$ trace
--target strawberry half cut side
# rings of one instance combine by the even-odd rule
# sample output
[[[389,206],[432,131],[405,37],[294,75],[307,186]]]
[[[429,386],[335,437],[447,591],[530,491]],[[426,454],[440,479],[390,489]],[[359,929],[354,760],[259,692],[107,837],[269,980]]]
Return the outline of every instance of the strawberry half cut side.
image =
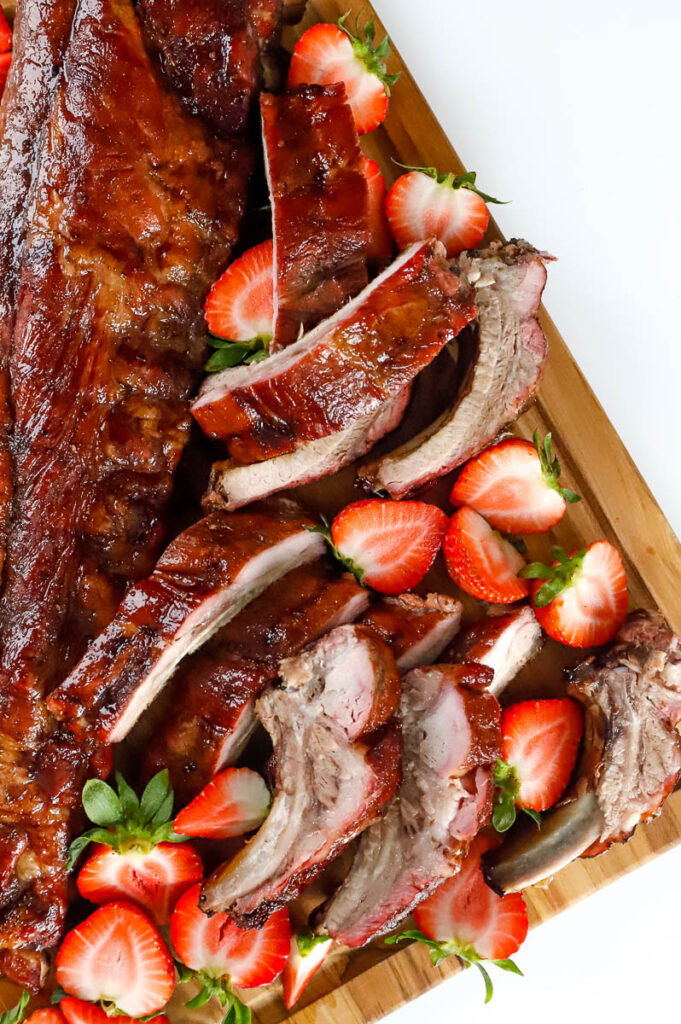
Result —
[[[171,956],[158,930],[139,908],[129,903],[117,902],[104,905],[66,935],[56,957],[56,981],[68,994],[85,1001],[103,1003],[107,1008],[132,1017],[146,1016],[162,1009],[171,997],[175,982],[175,971]]]
[[[117,791],[101,780],[89,780],[83,790],[83,805],[86,815],[96,826],[73,841],[69,853],[68,869],[74,865],[82,850],[91,842],[98,844],[78,875],[77,886],[81,895],[92,902],[101,903],[122,899],[134,903],[149,913],[158,925],[167,924],[175,904],[183,892],[203,877],[203,864],[197,852],[191,845],[177,846],[186,843],[186,837],[175,833],[171,819],[174,797],[167,770],[163,770],[151,779],[140,799],[117,772]]]
[[[511,542],[503,538],[490,527],[486,520],[471,508],[464,507],[457,510],[452,517],[444,540],[443,549],[448,572],[453,580],[467,593],[482,600],[503,604],[512,603],[529,595],[530,587],[526,580],[519,578],[520,571],[526,566],[525,560]]]
[[[509,438],[487,449],[467,464],[459,475],[451,495],[452,505],[471,507],[485,518],[494,529],[509,533],[531,534],[546,532],[563,518],[567,505],[580,500],[578,494],[559,485],[560,465],[552,453],[550,433],[541,442],[535,431],[533,443],[517,438]]]
[[[428,945],[432,964],[437,966],[450,956],[457,956],[465,967],[476,966],[485,981],[486,1003],[492,998],[493,986],[484,962],[493,964],[503,970],[518,974],[523,974],[509,957],[517,951],[527,935],[528,925],[527,909],[522,894],[514,893],[500,897],[487,886],[481,870],[481,856],[494,842],[479,836],[474,842],[458,873],[446,881],[429,897],[414,910],[414,917],[417,928],[389,938],[386,942],[391,943],[410,938]]]
[[[216,372],[244,363],[256,362],[266,356],[273,332],[274,306],[273,243],[270,239],[248,250],[231,264],[210,290],[204,308],[206,321],[211,334],[207,343],[215,350],[206,364],[207,372]]]
[[[259,827],[267,816],[271,802],[271,793],[264,780],[259,774],[247,768],[237,768],[231,767],[217,775],[176,817],[173,831],[186,836],[197,836],[218,839],[241,835]]]
[[[358,132],[365,133],[374,130],[386,117],[391,87],[396,83],[399,74],[388,74],[385,62],[390,52],[390,43],[387,37],[375,46],[375,25],[370,19],[361,27],[357,18],[354,34],[346,25],[349,13],[340,18],[337,25],[317,24],[305,31],[296,44],[292,56],[287,83],[289,88],[307,84],[326,85],[343,82]]]
[[[435,237],[445,246],[450,259],[464,250],[474,248],[482,239],[487,229],[490,217],[487,203],[499,201],[477,189],[475,172],[458,175],[451,173],[440,174],[435,167],[412,167],[393,183],[386,200],[386,213],[392,234],[401,250],[411,244]]]
[[[333,945],[333,939],[327,936],[315,936],[308,929],[291,937],[290,952],[282,976],[282,982],[285,1005],[289,1010],[297,1002],[306,986],[325,961],[329,954]]]
[[[327,538],[336,558],[363,583],[384,594],[399,594],[416,586],[423,578],[431,566],[441,545],[447,526],[447,515],[436,506],[418,501],[394,501],[378,499],[368,499],[350,504],[335,517],[330,530],[326,524],[317,530]]]
[[[537,619],[543,628],[553,639],[573,647],[599,646],[613,639],[626,615],[628,603],[627,579],[621,556],[614,546],[603,540],[592,543],[587,548],[569,555],[560,547],[554,548],[554,563],[548,566],[538,562],[531,563],[522,569],[520,576],[534,581],[532,588],[532,601]]]

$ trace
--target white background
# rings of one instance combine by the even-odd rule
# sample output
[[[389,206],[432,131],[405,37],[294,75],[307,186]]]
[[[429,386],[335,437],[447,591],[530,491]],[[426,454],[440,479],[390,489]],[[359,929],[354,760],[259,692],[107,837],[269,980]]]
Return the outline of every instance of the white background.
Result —
[[[505,236],[520,235],[560,257],[551,268],[544,302],[677,533],[681,535],[681,340],[679,328],[681,209],[681,6],[677,0],[589,0],[524,0],[374,0],[376,9],[466,166],[477,171],[482,190],[513,202],[493,211]],[[679,1013],[677,986],[681,948],[681,848],[666,855],[532,933],[518,956],[526,978],[495,973],[496,998],[485,1008],[477,971],[452,979],[390,1017],[391,1024],[422,1024],[423,1020],[493,1024],[542,1021],[607,1020],[619,1014],[653,1019]]]

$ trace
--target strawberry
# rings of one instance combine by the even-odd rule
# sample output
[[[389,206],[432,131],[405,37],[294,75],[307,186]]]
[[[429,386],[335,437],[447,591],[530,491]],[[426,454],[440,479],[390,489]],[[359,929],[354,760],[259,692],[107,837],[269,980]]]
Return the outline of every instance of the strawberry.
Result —
[[[36,1010],[26,1019],[25,1024],[66,1024],[66,1018],[59,1008],[55,1007],[44,1007]]]
[[[452,173],[440,174],[434,167],[407,167],[408,172],[397,179],[389,191],[386,201],[386,213],[393,236],[401,250],[412,243],[434,237],[444,244],[450,259],[466,249],[474,248],[483,238],[489,222],[489,212],[486,203],[499,203],[500,201],[480,191],[475,184],[476,176],[475,172],[458,175]]]
[[[12,52],[0,53],[0,95],[2,95],[9,72],[12,58]]]
[[[364,157],[364,175],[367,183],[368,195],[368,217],[370,236],[370,242],[367,251],[368,260],[381,264],[389,262],[393,253],[393,242],[385,211],[386,191],[385,180],[376,162]]]
[[[521,893],[511,893],[501,898],[487,886],[482,873],[481,856],[496,843],[486,837],[478,836],[474,841],[458,872],[446,881],[415,909],[414,916],[417,928],[385,940],[389,944],[405,939],[413,939],[424,943],[429,947],[431,961],[435,967],[452,955],[457,956],[465,968],[475,965],[481,973],[485,982],[486,1002],[491,999],[493,992],[492,982],[482,961],[488,961],[504,970],[519,974],[523,974],[509,957],[518,950],[526,937],[528,929],[527,909]]]
[[[0,53],[5,53],[11,50],[12,46],[12,30],[1,7],[0,10]]]
[[[85,846],[93,841],[98,844],[78,875],[77,884],[80,895],[93,902],[105,903],[119,898],[132,902],[146,910],[158,925],[168,923],[174,906],[182,893],[203,877],[203,867],[199,855],[191,845],[179,847],[175,845],[187,841],[174,831],[170,816],[173,805],[173,790],[169,783],[168,772],[164,770],[151,779],[140,800],[121,776],[117,773],[117,792],[101,780],[88,780],[83,791],[83,806],[87,815],[97,826],[73,841],[69,855],[69,868],[73,865]]]
[[[208,327],[214,337],[209,339],[209,343],[215,350],[205,367],[210,372],[216,372],[243,362],[248,363],[258,361],[265,356],[272,336],[274,312],[273,283],[273,243],[271,239],[248,250],[232,263],[212,287],[206,300],[204,310]]]
[[[417,585],[431,566],[440,547],[447,527],[447,517],[442,510],[433,505],[417,501],[394,501],[378,499],[367,499],[350,504],[336,516],[330,529],[326,523],[317,529],[329,542],[335,557],[362,582],[384,594],[398,594]]]
[[[619,552],[609,542],[602,540],[568,556],[562,548],[554,548],[554,562],[550,567],[538,562],[528,564],[519,574],[525,578],[535,580],[532,589],[532,600],[537,618],[543,628],[553,639],[573,647],[600,646],[614,637],[626,614],[628,601],[626,573]]]
[[[112,1019],[102,1007],[96,1004],[68,996],[62,996],[59,1002],[59,1009],[53,1008],[52,1012],[56,1012],[59,1016],[59,1022],[45,1020],[42,1024],[110,1024]],[[116,1014],[115,1018],[116,1024],[135,1024],[132,1018],[124,1015]],[[157,1015],[153,1017],[155,1024],[169,1024],[168,1019],[163,1015]]]
[[[59,1009],[55,1007],[42,1007],[32,1012],[29,1016],[25,1018],[25,1012],[30,999],[30,993],[23,989],[19,1002],[5,1012],[0,1013],[0,1024],[37,1024],[66,1024],[65,1020]]]
[[[528,595],[531,586],[517,575],[526,564],[524,558],[514,546],[494,531],[482,517],[471,508],[462,507],[452,516],[444,541],[443,548],[448,571],[453,580],[467,593],[482,600],[504,604],[514,602]]]
[[[202,986],[200,993],[186,1005],[191,1009],[200,1007],[215,995],[223,1006],[229,1007],[228,1018],[232,1012],[235,1020],[250,1020],[250,1014],[232,990],[232,985],[244,988],[257,987],[271,983],[283,970],[289,952],[291,935],[288,913],[284,907],[271,915],[260,929],[240,929],[224,912],[207,917],[199,907],[200,887],[198,883],[180,898],[172,916],[170,927],[171,940],[176,953],[182,963],[180,967],[180,980],[185,981],[195,978]]]
[[[247,768],[236,768],[232,767],[219,774],[177,815],[174,825],[175,832],[187,836],[197,836],[209,838],[224,838],[241,835],[258,828],[267,816],[271,801],[271,794],[263,778],[257,773]]]
[[[350,12],[340,18],[337,25],[318,24],[305,31],[296,44],[292,56],[287,83],[289,88],[307,84],[328,85],[343,81],[358,133],[370,132],[383,122],[386,116],[391,86],[398,80],[399,74],[387,74],[385,60],[390,52],[390,43],[387,36],[375,47],[375,26],[371,19],[361,28],[357,19],[354,35],[345,25]]]
[[[329,953],[334,942],[330,937],[322,936],[313,936],[308,930],[294,935],[291,939],[289,955],[283,971],[282,980],[285,1005],[289,1010],[297,1002],[304,989],[325,960]]]
[[[134,1017],[146,1016],[160,1010],[169,1000],[174,988],[175,980],[173,960],[157,929],[139,908],[130,903],[117,902],[104,905],[66,935],[56,957],[56,981],[68,994],[89,1002],[104,1002],[107,1007]]]
[[[568,503],[580,501],[579,495],[559,485],[560,463],[552,456],[550,432],[540,444],[536,430],[533,443],[516,438],[510,438],[485,450],[465,466],[458,478],[451,495],[452,505],[471,507],[485,518],[493,528],[504,532],[529,534],[545,532],[558,523],[564,514]]]
[[[515,806],[527,811],[539,825],[539,812],[546,810],[555,804],[565,791],[575,766],[583,729],[583,720],[580,708],[572,699],[566,698],[524,701],[510,706],[502,712],[501,723],[503,740],[502,753],[495,770],[495,803],[493,823],[498,832],[506,831],[515,822]]]

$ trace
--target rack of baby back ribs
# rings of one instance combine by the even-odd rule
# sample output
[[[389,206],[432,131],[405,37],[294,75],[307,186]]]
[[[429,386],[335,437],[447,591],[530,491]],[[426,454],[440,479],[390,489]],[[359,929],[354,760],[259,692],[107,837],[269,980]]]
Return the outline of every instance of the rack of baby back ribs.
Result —
[[[380,168],[361,154],[360,136],[381,124],[395,80],[371,23],[315,25],[302,34],[290,60],[280,46],[283,5],[274,0],[20,0],[13,28],[0,16],[0,81],[8,74],[0,114],[0,523],[0,971],[25,989],[4,1023],[105,1024],[109,1014],[182,1021],[185,1005],[236,1024],[251,1020],[245,991],[281,979],[289,1009],[333,948],[412,939],[427,943],[434,964],[451,955],[480,969],[491,995],[487,961],[508,970],[528,928],[522,890],[577,857],[599,854],[657,813],[681,773],[681,643],[656,612],[628,610],[625,572],[618,552],[605,540],[529,563],[520,536],[539,544],[579,497],[561,484],[550,436],[532,442],[502,435],[536,393],[548,347],[537,317],[549,257],[522,241],[484,244],[489,202],[470,175],[406,168],[388,192]],[[518,701],[509,687],[549,638],[547,648],[586,649],[552,697]],[[330,476],[360,460],[355,471],[292,495],[279,493]],[[53,1007],[33,1010],[28,994],[52,990]],[[254,245],[233,258],[240,230]],[[451,473],[421,501],[412,495]]]

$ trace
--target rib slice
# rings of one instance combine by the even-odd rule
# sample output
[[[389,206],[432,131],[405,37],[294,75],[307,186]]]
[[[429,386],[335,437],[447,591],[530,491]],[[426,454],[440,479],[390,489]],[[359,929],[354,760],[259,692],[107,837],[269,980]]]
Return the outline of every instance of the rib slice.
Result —
[[[168,768],[177,800],[182,806],[201,790],[219,770],[236,762],[256,726],[255,703],[267,684],[277,678],[280,659],[297,654],[304,646],[339,625],[355,620],[366,609],[370,596],[349,574],[335,575],[325,560],[295,569],[275,583],[220,630],[205,646],[181,664],[172,682],[168,712],[155,729],[144,763],[148,778],[163,768]]]
[[[326,86],[307,86],[279,96],[263,94],[260,99],[265,160],[272,204],[274,253],[274,330],[271,352],[295,342],[299,336],[336,311],[366,286],[369,234],[367,214],[367,188],[358,136],[343,83]]]
[[[675,727],[681,717],[681,638],[673,633],[659,613],[641,610],[629,614],[611,645],[573,669],[567,692],[582,704],[585,724],[582,754],[577,771],[577,782],[566,802],[543,817],[541,833],[522,834],[485,858],[487,878],[497,891],[515,891],[549,876],[577,857],[598,855],[613,843],[627,841],[638,824],[656,816],[681,775],[681,739]]]
[[[92,732],[103,742],[117,742],[123,739],[175,670],[182,658],[194,651],[272,583],[297,566],[321,556],[325,546],[321,536],[310,531],[313,523],[293,510],[289,512],[248,511],[236,514],[212,513],[178,536],[167,548],[150,577],[129,590],[111,624],[98,637],[63,684],[49,697],[48,708],[76,734]]]
[[[402,682],[401,716],[403,743],[403,781],[383,816],[364,832],[348,876],[330,900],[315,912],[313,923],[318,934],[328,934],[348,946],[360,946],[395,927],[422,900],[442,882],[457,871],[473,837],[489,820],[492,808],[493,784],[492,771],[501,750],[500,709],[496,699],[486,691],[492,670],[478,665],[450,666],[438,665],[428,668],[416,668],[406,674]]]
[[[399,677],[392,652],[367,627],[344,625],[327,634],[312,649],[281,663],[281,685],[267,691],[257,703],[257,714],[273,740],[276,765],[276,794],[268,818],[256,835],[232,862],[220,867],[203,886],[202,907],[208,911],[227,911],[241,927],[259,925],[276,909],[294,898],[372,821],[395,790],[400,776],[400,730],[392,717],[399,701]]]
[[[410,399],[410,387],[382,405],[377,413],[373,412],[359,418],[350,427],[320,439],[299,444],[293,452],[249,465],[241,465],[233,460],[215,463],[212,468],[210,485],[203,504],[206,511],[219,508],[233,510],[282,490],[296,487],[334,473],[368,452],[380,439],[399,425]]]
[[[437,661],[458,631],[463,607],[459,601],[442,594],[430,594],[424,599],[410,593],[406,593],[397,597],[387,597],[370,607],[362,619],[362,623],[370,627],[393,650],[399,672],[404,673],[415,667]]]
[[[205,381],[191,411],[208,436],[226,439],[231,457],[245,464],[295,451],[299,444],[330,437],[353,426],[358,420],[380,410],[388,400],[404,392],[414,378],[469,321],[475,313],[472,288],[448,269],[441,244],[432,240],[410,246],[356,298],[295,343],[259,363],[224,371]]]
[[[497,697],[520,671],[539,651],[543,644],[543,633],[529,604],[501,613],[491,614],[473,623],[457,638],[443,659],[457,663],[476,663],[490,667],[494,674],[488,690]]]
[[[488,444],[504,426],[516,419],[536,393],[547,352],[546,339],[536,318],[546,278],[544,262],[548,257],[520,240],[507,244],[493,243],[487,250],[462,254],[454,265],[458,274],[475,287],[478,316],[470,365],[452,406],[425,430],[393,452],[359,470],[361,482],[372,491],[388,492],[393,498],[401,498],[461,465]]]

